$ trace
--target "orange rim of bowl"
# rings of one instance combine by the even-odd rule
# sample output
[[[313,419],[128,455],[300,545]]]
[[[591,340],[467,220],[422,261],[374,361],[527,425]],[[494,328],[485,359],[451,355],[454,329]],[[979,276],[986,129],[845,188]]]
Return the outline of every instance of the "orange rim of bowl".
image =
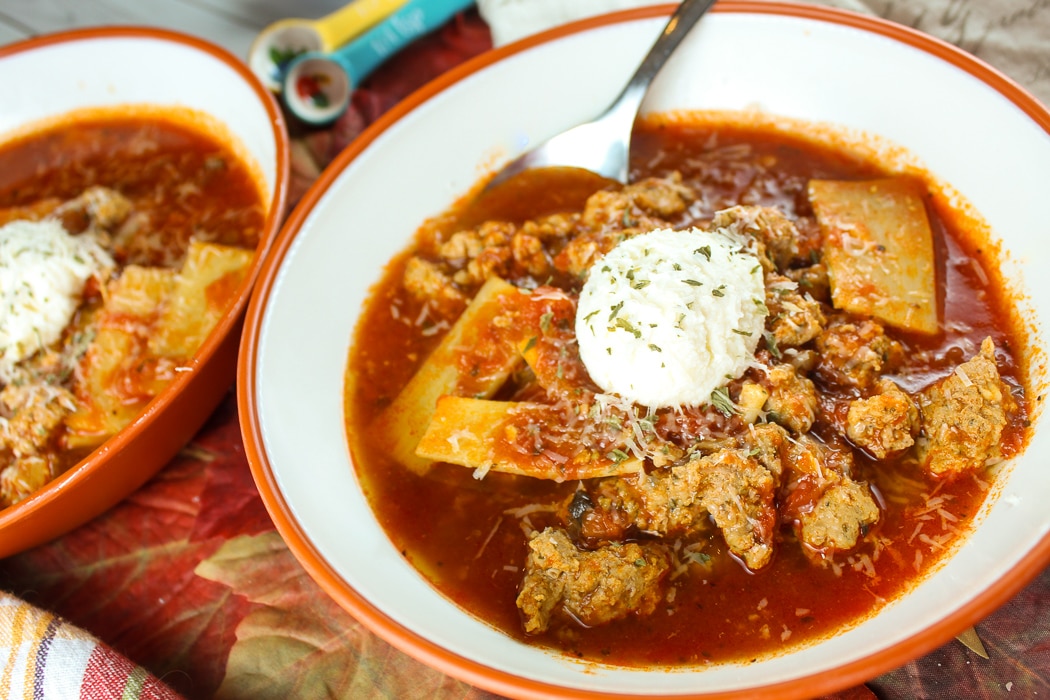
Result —
[[[284,258],[307,216],[337,178],[378,136],[408,113],[454,84],[503,59],[555,39],[613,24],[667,16],[674,5],[653,5],[580,20],[489,51],[448,71],[392,107],[342,151],[310,188],[285,223],[250,300],[241,342],[237,379],[238,411],[247,457],[262,498],[278,530],[297,559],[328,595],[381,638],[418,660],[464,682],[511,697],[596,699],[635,698],[640,696],[562,687],[497,670],[446,650],[390,618],[345,582],[308,539],[281,493],[266,455],[256,409],[255,385],[258,337],[271,289]],[[673,695],[677,698],[753,698],[769,700],[823,695],[861,684],[945,644],[957,634],[987,616],[1019,592],[1050,562],[1050,535],[1044,536],[1008,573],[960,609],[898,644],[835,668],[765,686],[739,690]],[[760,0],[722,0],[713,7],[713,12],[775,15],[812,20],[849,27],[888,37],[937,57],[992,87],[1050,135],[1050,112],[1023,87],[994,68],[945,41],[883,19],[829,7]]]
[[[149,39],[181,45],[206,54],[224,64],[242,78],[259,99],[271,122],[276,157],[272,195],[254,258],[233,304],[229,307],[188,364],[193,369],[204,365],[214,356],[225,339],[237,326],[247,306],[252,288],[262,269],[264,259],[275,241],[285,213],[290,176],[289,139],[284,117],[273,95],[263,87],[256,76],[230,52],[205,40],[175,31],[146,27],[129,26],[92,28],[64,31],[30,38],[0,47],[0,59],[53,45],[116,38]],[[96,472],[109,454],[122,451],[159,417],[198,372],[190,371],[179,373],[142,411],[133,421],[71,468],[25,499],[0,511],[0,533],[4,533],[5,547],[13,553],[27,547],[12,546],[22,541],[31,546],[39,543],[32,530],[11,534],[8,529],[28,518],[42,517],[42,511],[57,503],[81,497],[81,492],[91,488]],[[67,531],[82,523],[69,523]],[[142,474],[144,481],[153,474]]]

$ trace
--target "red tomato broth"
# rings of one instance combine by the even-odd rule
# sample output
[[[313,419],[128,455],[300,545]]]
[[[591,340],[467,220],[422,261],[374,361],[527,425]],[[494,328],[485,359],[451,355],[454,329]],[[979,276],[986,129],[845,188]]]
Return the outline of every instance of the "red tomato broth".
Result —
[[[71,115],[0,144],[0,208],[23,206],[48,198],[66,200],[76,196],[89,186],[102,185],[115,189],[130,200],[136,213],[146,218],[141,228],[161,235],[137,238],[117,253],[120,263],[176,267],[181,261],[191,237],[215,243],[255,248],[266,216],[266,200],[256,173],[202,115],[186,110],[145,108],[118,110],[97,109]]]
[[[523,632],[515,601],[527,553],[523,522],[538,530],[558,519],[542,509],[522,516],[507,511],[564,504],[576,488],[576,482],[560,484],[490,472],[478,481],[469,469],[440,464],[421,477],[395,464],[368,432],[369,421],[393,399],[437,340],[406,323],[418,309],[399,287],[407,253],[391,262],[362,313],[347,369],[347,425],[358,476],[381,525],[401,553],[453,602],[514,638],[592,660],[627,666],[702,664],[753,659],[825,637],[864,619],[933,569],[969,527],[991,488],[994,475],[983,473],[942,482],[924,477],[912,459],[878,461],[855,448],[856,478],[871,483],[881,510],[881,519],[856,549],[834,556],[834,564],[823,568],[809,561],[789,528],[783,526],[773,562],[754,573],[728,555],[717,531],[708,537],[702,550],[710,559],[672,580],[673,598],[663,600],[651,616],[634,616],[592,629],[568,623],[531,638]],[[790,216],[812,214],[805,191],[809,179],[868,179],[890,173],[858,153],[767,128],[652,120],[637,127],[632,146],[631,181],[678,171],[698,195],[697,202],[675,227],[686,227],[709,219],[715,211],[739,203],[779,206]],[[897,378],[911,392],[946,374],[989,334],[996,341],[999,370],[1023,408],[1004,432],[1003,449],[1007,457],[1022,450],[1027,436],[1026,384],[1022,330],[988,260],[974,258],[989,251],[982,227],[931,196],[929,210],[935,238],[944,332],[934,337],[892,332],[904,346],[908,360]],[[830,436],[844,418],[834,415],[833,395],[822,406],[812,433]],[[435,229],[423,227],[416,244],[425,249]]]

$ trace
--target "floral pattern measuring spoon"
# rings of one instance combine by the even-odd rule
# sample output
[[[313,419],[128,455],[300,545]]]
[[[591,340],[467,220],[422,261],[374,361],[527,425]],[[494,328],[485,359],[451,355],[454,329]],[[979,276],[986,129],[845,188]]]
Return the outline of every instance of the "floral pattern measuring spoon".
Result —
[[[332,52],[310,52],[294,57],[284,72],[281,94],[286,107],[296,117],[309,125],[325,125],[337,119],[347,108],[354,89],[383,62],[412,41],[442,26],[457,13],[472,6],[474,0],[410,0],[385,19],[348,44]]]
[[[274,92],[280,92],[284,70],[291,61],[298,56],[310,52],[332,52],[388,16],[404,4],[406,0],[352,0],[343,7],[321,18],[313,20],[296,18],[283,19],[273,23],[263,29],[253,42],[249,50],[248,62],[251,69],[267,88]]]

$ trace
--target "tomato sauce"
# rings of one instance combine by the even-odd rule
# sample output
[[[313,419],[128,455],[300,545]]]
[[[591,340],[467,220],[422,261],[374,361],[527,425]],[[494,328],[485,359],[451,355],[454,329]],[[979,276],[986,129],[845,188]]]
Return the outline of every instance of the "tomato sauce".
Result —
[[[253,173],[224,141],[184,119],[150,113],[137,116],[133,110],[125,116],[106,113],[78,118],[75,124],[60,123],[0,145],[0,209],[30,205],[42,200],[70,200],[92,185],[108,186],[130,199],[140,233],[117,250],[120,263],[170,267],[178,266],[192,236],[204,241],[254,248],[266,216],[265,203]]]

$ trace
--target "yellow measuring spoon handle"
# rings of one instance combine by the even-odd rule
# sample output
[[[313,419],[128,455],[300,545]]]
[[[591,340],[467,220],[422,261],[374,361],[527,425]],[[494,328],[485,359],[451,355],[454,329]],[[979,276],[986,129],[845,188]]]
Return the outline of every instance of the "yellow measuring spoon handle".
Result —
[[[346,43],[352,38],[366,30],[405,4],[406,0],[353,0],[345,6],[315,21],[314,27],[321,39],[325,51],[331,51]]]

